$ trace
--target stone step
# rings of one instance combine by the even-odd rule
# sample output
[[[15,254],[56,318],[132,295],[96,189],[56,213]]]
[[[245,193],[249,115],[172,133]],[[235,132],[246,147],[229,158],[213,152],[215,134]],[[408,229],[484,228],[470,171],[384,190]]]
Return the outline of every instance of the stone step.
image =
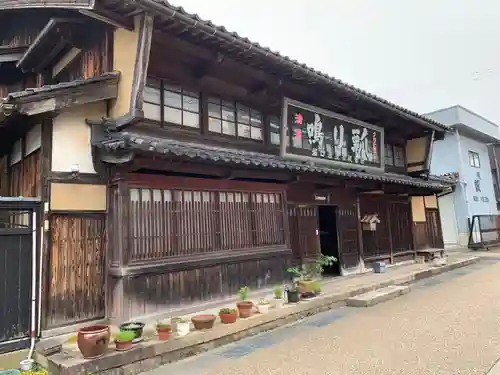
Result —
[[[410,286],[389,286],[383,288],[372,291],[349,298],[346,301],[347,306],[358,307],[369,307],[389,300],[408,293],[410,290]]]

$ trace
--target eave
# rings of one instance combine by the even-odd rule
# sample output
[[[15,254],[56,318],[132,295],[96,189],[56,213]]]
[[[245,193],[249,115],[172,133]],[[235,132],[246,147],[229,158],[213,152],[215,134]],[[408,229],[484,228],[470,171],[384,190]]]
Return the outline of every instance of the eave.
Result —
[[[2,100],[0,107],[0,116],[8,116],[16,114],[31,116],[63,109],[75,105],[80,105],[110,99],[116,98],[118,94],[118,84],[120,76],[120,72],[112,72],[85,80],[77,80],[70,82],[66,82],[55,85],[42,86],[41,88],[29,89],[19,92],[10,93],[8,97]]]
[[[101,157],[102,161],[117,163],[129,162],[137,154],[143,153],[170,159],[175,158],[205,162],[211,165],[219,163],[235,166],[260,168],[283,171],[297,174],[308,173],[314,173],[346,179],[372,181],[387,184],[404,185],[413,188],[425,189],[434,192],[439,192],[446,188],[443,184],[414,177],[391,173],[360,171],[347,169],[339,167],[333,167],[317,163],[288,160],[276,155],[260,153],[206,145],[192,142],[186,142],[126,132],[108,132],[99,125],[93,125],[92,145],[102,150]],[[112,162],[113,155],[117,158]]]
[[[37,9],[41,8],[64,9],[90,9],[94,8],[95,4],[95,0],[46,0],[42,1],[38,0],[4,0],[0,2],[0,10],[31,9],[29,8]]]
[[[75,32],[80,32],[79,27],[83,21],[82,20],[62,18],[51,18],[17,63],[17,67],[21,68],[24,71],[33,71],[40,72],[68,47],[74,38]]]

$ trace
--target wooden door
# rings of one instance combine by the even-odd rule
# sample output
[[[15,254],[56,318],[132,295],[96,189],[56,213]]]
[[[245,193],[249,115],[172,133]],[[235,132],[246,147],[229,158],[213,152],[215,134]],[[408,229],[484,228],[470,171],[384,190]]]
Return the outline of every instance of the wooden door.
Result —
[[[319,225],[318,220],[318,210],[317,206],[310,206],[290,204],[288,208],[290,234],[290,238],[294,259],[302,261],[308,258],[314,258],[320,253],[320,246],[318,232]]]
[[[441,225],[439,214],[439,211],[436,209],[426,209],[425,216],[426,214],[426,228],[427,236],[429,240],[429,244],[431,248],[435,248],[439,249],[444,248],[443,238],[442,234]]]
[[[356,204],[348,204],[338,208],[338,216],[337,221],[339,244],[340,261],[343,268],[347,269],[356,267],[359,263],[360,254],[359,253],[358,224],[358,217]]]
[[[51,230],[52,234],[50,254],[50,270],[51,282],[49,286],[49,309],[46,319],[46,328],[56,327],[94,319],[105,318],[105,293],[104,289],[105,275],[105,215],[83,216],[55,215],[51,219]]]

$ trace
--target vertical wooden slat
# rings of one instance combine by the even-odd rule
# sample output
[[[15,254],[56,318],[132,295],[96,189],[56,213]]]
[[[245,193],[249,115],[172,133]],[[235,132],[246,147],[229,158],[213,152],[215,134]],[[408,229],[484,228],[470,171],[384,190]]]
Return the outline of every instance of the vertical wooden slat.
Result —
[[[49,293],[49,313],[48,326],[52,327],[92,319],[103,318],[105,313],[104,288],[104,272],[105,220],[103,215],[92,217],[82,217],[54,215],[51,220],[52,236],[52,261],[51,268],[52,280]]]

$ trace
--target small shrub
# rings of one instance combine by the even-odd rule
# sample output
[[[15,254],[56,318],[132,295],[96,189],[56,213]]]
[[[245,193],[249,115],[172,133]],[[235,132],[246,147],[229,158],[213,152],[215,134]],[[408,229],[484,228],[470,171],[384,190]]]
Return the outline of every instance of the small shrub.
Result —
[[[245,287],[241,287],[238,292],[240,300],[243,301],[249,300],[248,299],[250,290],[248,286],[243,286]]]
[[[171,325],[167,323],[163,322],[157,322],[156,324],[156,328],[159,329],[167,329],[171,328]]]
[[[321,293],[321,286],[319,282],[313,282],[313,283],[311,287],[312,291],[314,294],[318,294]]]
[[[132,331],[121,331],[116,335],[115,340],[115,341],[122,342],[130,342],[134,340],[135,338],[135,333]]]
[[[232,314],[237,312],[238,311],[234,308],[222,308],[221,310],[220,308],[219,314]]]
[[[277,299],[282,299],[283,297],[283,288],[280,286],[276,286],[274,289],[274,298]]]

